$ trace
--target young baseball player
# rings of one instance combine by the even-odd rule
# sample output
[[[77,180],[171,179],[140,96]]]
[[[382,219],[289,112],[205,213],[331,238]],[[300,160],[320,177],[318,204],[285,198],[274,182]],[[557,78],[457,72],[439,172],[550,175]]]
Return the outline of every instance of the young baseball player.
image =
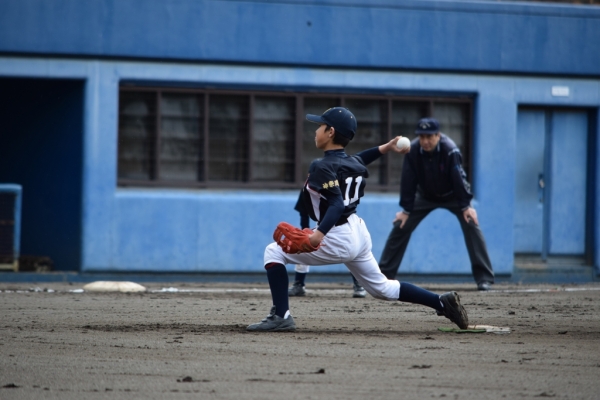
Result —
[[[310,269],[310,266],[302,264],[295,264],[295,277],[293,285],[288,289],[288,296],[293,297],[306,296],[305,283],[305,279]],[[294,208],[300,215],[300,226],[302,229],[309,228],[309,214],[305,206],[303,199],[302,192],[301,192]],[[366,298],[366,291],[360,284],[353,275],[351,275],[353,280],[353,291],[352,298]]]
[[[346,108],[336,107],[327,110],[321,116],[308,114],[307,120],[319,124],[315,138],[316,147],[324,151],[324,157],[314,160],[309,167],[309,174],[302,193],[311,218],[319,223],[314,230],[298,230],[285,223],[280,223],[274,233],[275,241],[265,248],[264,262],[273,302],[269,315],[260,322],[247,327],[247,331],[294,331],[296,326],[289,309],[287,264],[303,264],[313,266],[344,263],[369,294],[378,299],[416,303],[435,309],[439,315],[445,316],[461,328],[466,329],[468,325],[468,318],[456,291],[439,295],[409,283],[389,280],[382,274],[371,250],[372,246],[370,235],[364,222],[356,213],[356,209],[364,192],[368,171],[366,166],[390,151],[407,153],[396,146],[399,136],[387,143],[361,152],[353,156],[348,156],[343,149],[356,134],[357,122],[354,115]]]

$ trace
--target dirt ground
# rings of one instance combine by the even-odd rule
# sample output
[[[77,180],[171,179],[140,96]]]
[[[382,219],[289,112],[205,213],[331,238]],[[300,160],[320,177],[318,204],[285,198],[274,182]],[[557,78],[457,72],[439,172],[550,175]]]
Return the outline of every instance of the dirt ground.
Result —
[[[509,327],[512,333],[443,333],[437,327],[453,327],[449,321],[424,307],[404,303],[352,298],[350,284],[310,284],[305,298],[291,298],[291,308],[299,330],[293,333],[247,333],[244,327],[267,316],[271,302],[266,284],[147,284],[148,292],[134,294],[81,292],[82,284],[0,284],[0,399],[197,399],[413,399],[434,398],[457,399],[518,399],[539,398],[598,399],[600,395],[600,285],[496,285],[493,292],[477,292],[472,284],[454,285],[422,284],[437,293],[457,289],[473,323]]]

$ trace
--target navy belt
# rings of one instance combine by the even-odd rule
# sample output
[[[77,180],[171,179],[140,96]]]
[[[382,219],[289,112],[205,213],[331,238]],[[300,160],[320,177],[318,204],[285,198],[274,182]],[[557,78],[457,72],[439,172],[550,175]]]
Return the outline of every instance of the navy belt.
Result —
[[[335,225],[335,226],[339,226],[347,223],[348,221],[348,217],[346,217],[342,216]]]

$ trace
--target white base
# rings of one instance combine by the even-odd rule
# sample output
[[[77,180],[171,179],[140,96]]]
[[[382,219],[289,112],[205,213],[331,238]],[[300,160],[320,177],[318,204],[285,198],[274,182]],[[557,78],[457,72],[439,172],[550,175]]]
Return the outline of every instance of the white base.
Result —
[[[83,286],[83,289],[87,291],[104,292],[142,292],[147,291],[145,287],[133,282],[104,281],[96,281]]]

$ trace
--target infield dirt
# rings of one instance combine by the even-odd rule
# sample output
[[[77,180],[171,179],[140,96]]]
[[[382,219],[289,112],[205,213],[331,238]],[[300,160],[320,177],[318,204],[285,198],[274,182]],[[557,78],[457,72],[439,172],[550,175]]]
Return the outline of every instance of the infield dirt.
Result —
[[[443,333],[437,327],[452,327],[451,322],[423,306],[351,297],[351,283],[345,284],[309,284],[306,297],[289,299],[298,330],[292,333],[247,333],[245,327],[267,316],[271,303],[267,284],[147,284],[148,292],[135,294],[78,292],[83,285],[53,284],[0,284],[0,399],[407,399],[439,398],[452,399],[526,399],[531,398],[598,399],[600,395],[600,285],[496,285],[492,292],[477,292],[472,284],[452,285],[422,284],[437,293],[457,289],[473,323],[512,328],[509,334],[479,333]]]

